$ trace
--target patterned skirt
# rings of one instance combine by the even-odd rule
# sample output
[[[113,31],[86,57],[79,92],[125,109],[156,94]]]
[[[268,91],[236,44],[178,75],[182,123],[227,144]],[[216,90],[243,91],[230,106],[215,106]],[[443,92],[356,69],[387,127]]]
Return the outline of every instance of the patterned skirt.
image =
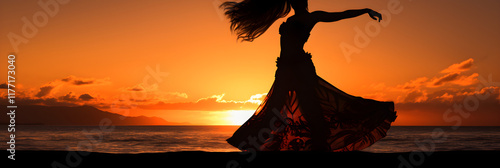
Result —
[[[252,150],[261,151],[332,151],[330,152],[360,150],[370,146],[385,136],[396,116],[393,102],[383,102],[352,96],[340,90],[317,75],[309,53],[295,55],[278,57],[277,65],[278,69],[275,75],[275,80],[270,90],[262,103],[255,112],[226,142],[244,151]]]

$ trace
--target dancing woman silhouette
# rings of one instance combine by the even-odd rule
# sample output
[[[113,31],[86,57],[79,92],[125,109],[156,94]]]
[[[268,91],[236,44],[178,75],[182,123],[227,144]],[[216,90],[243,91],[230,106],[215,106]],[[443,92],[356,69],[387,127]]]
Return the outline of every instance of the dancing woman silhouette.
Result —
[[[295,14],[282,23],[279,29],[281,36],[281,52],[277,62],[277,69],[274,82],[263,102],[258,108],[251,118],[242,125],[227,142],[232,145],[242,150],[273,151],[346,151],[360,150],[366,148],[385,136],[396,116],[393,102],[381,102],[350,95],[338,89],[317,75],[311,59],[311,55],[303,50],[303,46],[308,39],[311,31],[317,22],[333,22],[362,15],[368,13],[371,18],[380,21],[382,18],[381,14],[370,9],[351,10],[335,13],[330,13],[322,11],[308,12],[308,0],[244,0],[240,2],[226,2],[221,5],[231,22],[231,29],[244,41],[252,41],[261,35],[278,19],[286,16],[293,9]]]

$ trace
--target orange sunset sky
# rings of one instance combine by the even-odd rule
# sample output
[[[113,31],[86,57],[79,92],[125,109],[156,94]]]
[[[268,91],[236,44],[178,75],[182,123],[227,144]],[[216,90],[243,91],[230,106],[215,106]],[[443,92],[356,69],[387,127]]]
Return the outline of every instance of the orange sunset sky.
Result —
[[[172,122],[188,122],[195,125],[213,125],[242,124],[253,112],[272,85],[276,68],[275,61],[280,53],[278,28],[283,19],[279,20],[263,35],[253,42],[237,42],[236,37],[230,32],[228,21],[217,7],[223,0],[147,0],[143,1],[121,0],[103,0],[67,1],[45,0],[35,1],[22,0],[18,1],[0,1],[0,53],[4,61],[0,79],[7,79],[7,55],[16,54],[16,96],[19,105],[26,104],[75,106],[80,105],[92,105],[102,110],[130,116],[157,116]],[[368,15],[332,23],[320,23],[313,30],[304,50],[312,53],[318,75],[340,89],[352,95],[384,101],[394,101],[399,117],[393,125],[500,125],[500,1],[494,0],[467,1],[463,0],[435,0],[431,1],[415,0],[309,0],[309,11],[320,10],[333,12],[361,8],[370,8],[382,12],[384,19],[380,24],[371,20]],[[6,85],[1,84],[2,105],[6,104]],[[46,7],[45,2],[56,2]]]

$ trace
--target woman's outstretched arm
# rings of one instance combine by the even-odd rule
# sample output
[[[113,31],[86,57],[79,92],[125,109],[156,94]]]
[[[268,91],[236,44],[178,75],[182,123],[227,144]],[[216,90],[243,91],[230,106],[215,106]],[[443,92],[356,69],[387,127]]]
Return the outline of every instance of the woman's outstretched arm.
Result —
[[[366,13],[368,13],[371,18],[375,20],[378,18],[378,21],[382,20],[382,18],[381,14],[371,9],[366,8],[368,9],[348,10],[347,10],[343,12],[332,12],[316,11],[311,13],[312,17],[318,22],[333,22],[344,19],[356,17],[362,15]]]

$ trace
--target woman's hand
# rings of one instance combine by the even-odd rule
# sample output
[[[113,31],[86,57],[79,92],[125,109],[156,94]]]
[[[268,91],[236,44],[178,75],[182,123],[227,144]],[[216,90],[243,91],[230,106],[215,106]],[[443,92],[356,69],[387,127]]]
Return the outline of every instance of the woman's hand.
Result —
[[[380,22],[382,19],[382,15],[380,13],[370,9],[370,11],[368,13],[371,18],[375,20],[378,20]]]

